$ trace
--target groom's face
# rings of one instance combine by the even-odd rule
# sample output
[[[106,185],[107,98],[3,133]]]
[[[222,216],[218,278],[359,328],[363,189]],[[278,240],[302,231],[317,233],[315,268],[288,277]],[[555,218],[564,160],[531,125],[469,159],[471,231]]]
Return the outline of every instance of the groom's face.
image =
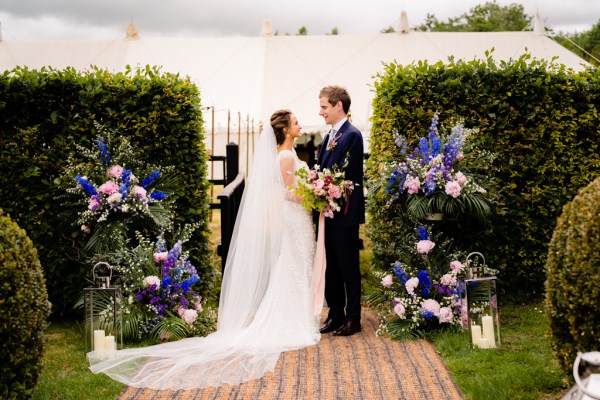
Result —
[[[326,124],[333,125],[342,120],[345,115],[343,111],[342,104],[339,100],[335,105],[331,105],[328,97],[320,97],[320,110],[319,115],[324,118]]]

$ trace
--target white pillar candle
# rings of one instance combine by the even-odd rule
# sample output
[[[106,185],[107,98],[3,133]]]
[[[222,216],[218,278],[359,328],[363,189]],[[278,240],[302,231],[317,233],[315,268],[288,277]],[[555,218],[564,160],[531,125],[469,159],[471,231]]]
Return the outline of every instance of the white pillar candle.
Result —
[[[493,318],[487,315],[482,317],[483,335],[483,337],[487,338],[489,341],[489,348],[494,348],[496,347]]]
[[[115,355],[114,354],[116,350],[116,348],[115,337],[111,335],[109,335],[105,337],[105,341],[104,342],[106,355],[110,357]]]
[[[492,347],[489,338],[483,337],[479,340],[479,347],[482,349],[487,349]]]
[[[93,350],[96,351],[103,351],[105,347],[105,334],[104,330],[94,330],[94,337]]]
[[[472,325],[471,328],[472,342],[475,347],[480,347],[479,343],[481,339],[482,332],[481,330],[481,326],[477,325]]]

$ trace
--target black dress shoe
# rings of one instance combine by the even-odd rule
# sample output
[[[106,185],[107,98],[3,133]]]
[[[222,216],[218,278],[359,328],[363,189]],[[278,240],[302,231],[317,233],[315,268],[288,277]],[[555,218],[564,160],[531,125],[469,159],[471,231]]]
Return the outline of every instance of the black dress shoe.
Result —
[[[342,320],[334,320],[330,318],[328,318],[320,329],[320,333],[322,334],[332,332],[334,331],[343,325],[344,321]]]
[[[347,321],[336,330],[333,333],[334,336],[350,336],[361,331],[361,326],[360,322],[352,321]]]

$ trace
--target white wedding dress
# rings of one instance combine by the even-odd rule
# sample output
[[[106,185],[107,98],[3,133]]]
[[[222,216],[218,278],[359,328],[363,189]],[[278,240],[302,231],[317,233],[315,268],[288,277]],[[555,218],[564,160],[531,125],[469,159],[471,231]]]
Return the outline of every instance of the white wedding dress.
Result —
[[[88,354],[93,372],[105,374],[130,386],[158,389],[188,389],[239,383],[262,377],[267,371],[273,371],[281,352],[297,349],[317,344],[320,339],[318,328],[319,316],[313,311],[314,295],[312,276],[315,242],[311,215],[299,203],[288,200],[279,168],[281,158],[293,158],[295,170],[306,166],[293,151],[283,150],[277,155],[272,131],[267,130],[261,136],[236,223],[223,279],[217,332],[205,337],[195,337],[148,347],[119,350],[114,358],[106,360],[94,360],[92,353]]]

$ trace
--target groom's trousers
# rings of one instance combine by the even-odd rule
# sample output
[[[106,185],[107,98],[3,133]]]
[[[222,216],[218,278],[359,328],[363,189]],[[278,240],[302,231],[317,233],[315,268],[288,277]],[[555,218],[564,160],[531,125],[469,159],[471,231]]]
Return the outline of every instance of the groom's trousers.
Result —
[[[329,308],[330,308],[328,318],[339,321],[350,320],[360,323],[361,315],[361,277],[359,261],[359,225],[346,227],[325,227],[326,268],[325,279],[325,299]]]

